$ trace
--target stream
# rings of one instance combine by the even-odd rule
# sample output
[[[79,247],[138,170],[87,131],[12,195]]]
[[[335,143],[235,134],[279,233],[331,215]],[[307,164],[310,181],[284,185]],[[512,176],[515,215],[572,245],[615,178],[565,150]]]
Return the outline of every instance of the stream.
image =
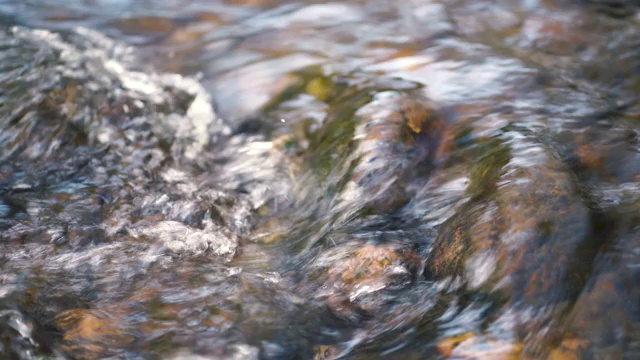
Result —
[[[405,359],[635,359],[640,357],[640,2],[636,0],[409,0],[398,2],[379,0],[312,1],[290,0],[0,0],[0,359]]]

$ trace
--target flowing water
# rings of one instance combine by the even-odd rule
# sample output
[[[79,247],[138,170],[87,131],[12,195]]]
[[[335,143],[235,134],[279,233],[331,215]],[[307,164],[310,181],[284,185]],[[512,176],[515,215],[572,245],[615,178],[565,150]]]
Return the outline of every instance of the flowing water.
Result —
[[[0,359],[40,359],[632,359],[640,357],[640,21],[637,1],[346,0],[339,2],[279,0],[0,0]]]

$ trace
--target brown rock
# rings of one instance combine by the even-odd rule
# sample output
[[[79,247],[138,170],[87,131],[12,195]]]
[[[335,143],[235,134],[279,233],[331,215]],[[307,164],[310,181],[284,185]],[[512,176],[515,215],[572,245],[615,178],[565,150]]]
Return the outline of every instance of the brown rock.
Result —
[[[177,27],[173,19],[162,17],[146,16],[148,17],[141,17],[120,19],[115,26],[125,33],[138,34],[166,34]]]
[[[499,145],[503,150],[493,152],[493,160],[478,160],[478,169],[473,172],[471,182],[472,198],[448,221],[442,225],[426,267],[426,277],[437,280],[449,277],[462,279],[468,291],[490,293],[503,304],[502,311],[526,310],[530,312],[520,324],[517,316],[502,325],[514,332],[522,331],[529,334],[524,345],[527,352],[538,356],[544,351],[547,338],[551,333],[544,330],[550,320],[556,318],[552,314],[566,310],[566,300],[573,297],[585,279],[580,275],[586,273],[591,259],[587,250],[590,246],[590,216],[571,175],[557,159],[544,148],[516,136],[516,140],[508,140]]]
[[[365,207],[377,213],[395,211],[407,203],[411,197],[411,193],[406,189],[411,181],[428,176],[435,166],[434,163],[445,127],[445,121],[429,100],[414,94],[388,92],[377,94],[372,102],[359,109],[356,113],[356,127],[354,137],[357,143],[353,156],[358,159],[351,179],[357,186],[359,195],[367,198]]]
[[[468,339],[474,337],[473,333],[463,333],[450,337],[446,338],[438,342],[437,346],[436,346],[438,350],[443,356],[448,357],[452,355],[454,348],[458,346],[461,343]]]
[[[134,341],[134,337],[127,333],[125,328],[118,322],[116,316],[102,311],[96,311],[88,309],[75,309],[62,312],[56,317],[55,324],[62,332],[65,343],[64,348],[75,356],[76,358],[87,359],[114,355],[113,348],[120,348]]]
[[[610,244],[602,249],[595,261],[591,277],[581,293],[567,318],[564,339],[554,353],[570,354],[574,358],[598,358],[609,359],[624,358],[623,354],[633,354],[640,351],[640,317],[636,308],[640,302],[640,272],[637,264],[640,263],[640,257],[637,252],[638,234],[632,231],[628,234],[614,234]],[[625,210],[631,212],[631,208]]]
[[[420,257],[409,248],[408,244],[380,244],[355,241],[326,250],[310,267],[309,273],[304,284],[311,291],[318,292],[335,312],[341,316],[350,317],[356,312],[363,311],[373,313],[381,309],[385,301],[379,293],[390,287],[404,286],[412,281],[421,263]]]
[[[474,360],[514,360],[523,359],[522,353],[523,347],[522,343],[517,343],[481,337],[469,337],[456,347],[455,347],[451,353],[451,357],[455,359]]]

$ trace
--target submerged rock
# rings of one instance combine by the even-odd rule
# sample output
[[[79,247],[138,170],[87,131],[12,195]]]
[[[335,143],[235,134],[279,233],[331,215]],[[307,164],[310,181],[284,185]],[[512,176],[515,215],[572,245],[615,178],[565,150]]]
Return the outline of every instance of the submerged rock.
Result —
[[[592,275],[569,313],[563,326],[562,340],[552,354],[564,355],[568,358],[624,358],[629,354],[637,354],[640,350],[640,316],[636,305],[640,303],[640,270],[639,241],[637,229],[625,229],[625,224],[619,224],[620,228],[611,235],[607,245],[602,247],[593,264]],[[622,211],[629,212],[621,217],[630,223],[637,223],[638,217],[637,208],[624,206]]]
[[[112,318],[116,314],[110,314],[106,312],[98,312],[85,309],[76,309],[63,312],[57,316],[56,321],[57,327],[63,331],[63,338],[66,343],[66,350],[75,354],[77,358],[86,359],[108,356],[113,356],[119,352],[115,349],[131,343],[136,339],[131,334],[127,334],[127,329],[120,326]]]
[[[380,242],[357,239],[323,251],[312,263],[308,265],[301,289],[314,295],[318,299],[325,301],[332,311],[341,317],[354,320],[359,316],[366,314],[373,316],[380,313],[387,302],[393,298],[390,294],[411,284],[415,279],[421,263],[421,258],[415,251],[413,243],[400,238],[395,241],[384,241]]]
[[[318,74],[315,68],[301,72],[298,79],[264,108],[274,118],[284,118],[288,114],[287,123],[292,125],[291,132],[285,143],[295,147],[299,145],[295,161],[298,165],[297,177],[305,181],[312,180],[319,182],[334,210],[346,213],[361,212],[372,214],[393,213],[407,204],[412,197],[415,183],[423,184],[435,168],[448,121],[443,112],[431,101],[423,95],[419,85],[412,82],[389,78],[376,78],[369,74],[357,73],[345,75],[335,74],[328,75]],[[309,94],[316,99],[309,104],[321,110],[309,118],[305,115],[287,111],[288,103],[308,101]],[[305,127],[302,132],[294,130],[298,123]],[[327,104],[321,107],[318,102]]]
[[[515,341],[520,330],[526,333],[525,350],[539,355],[542,338],[548,335],[545,326],[567,308],[567,303],[576,296],[585,279],[583,275],[588,269],[595,248],[591,241],[591,218],[590,213],[581,197],[574,179],[561,162],[547,149],[511,132],[505,141],[498,142],[495,149],[482,155],[476,172],[472,174],[470,188],[471,198],[453,217],[441,226],[425,268],[427,279],[440,280],[448,278],[458,284],[450,290],[484,294],[501,309],[493,321],[494,333],[511,333],[511,341]],[[464,342],[453,353],[464,350]],[[483,187],[474,188],[474,183],[479,184]]]
[[[445,122],[442,115],[438,114],[433,104],[422,96],[395,92],[382,92],[374,95],[373,101],[357,110],[355,114],[356,125],[353,140],[356,144],[351,155],[355,159],[351,178],[346,187],[344,198],[351,199],[366,199],[365,207],[376,212],[391,212],[405,205],[411,198],[410,183],[417,178],[424,181],[435,167],[436,155],[444,132]]]

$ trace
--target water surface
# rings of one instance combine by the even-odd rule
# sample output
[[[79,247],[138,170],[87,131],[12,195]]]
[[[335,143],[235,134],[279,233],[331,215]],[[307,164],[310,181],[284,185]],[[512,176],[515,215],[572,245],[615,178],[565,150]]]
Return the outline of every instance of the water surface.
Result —
[[[640,290],[638,101],[640,60],[639,22],[634,3],[614,2],[414,0],[394,5],[385,1],[174,0],[166,1],[93,0],[0,2],[0,353],[2,358],[349,359],[394,358],[411,359],[567,359],[636,358],[640,352]]]

